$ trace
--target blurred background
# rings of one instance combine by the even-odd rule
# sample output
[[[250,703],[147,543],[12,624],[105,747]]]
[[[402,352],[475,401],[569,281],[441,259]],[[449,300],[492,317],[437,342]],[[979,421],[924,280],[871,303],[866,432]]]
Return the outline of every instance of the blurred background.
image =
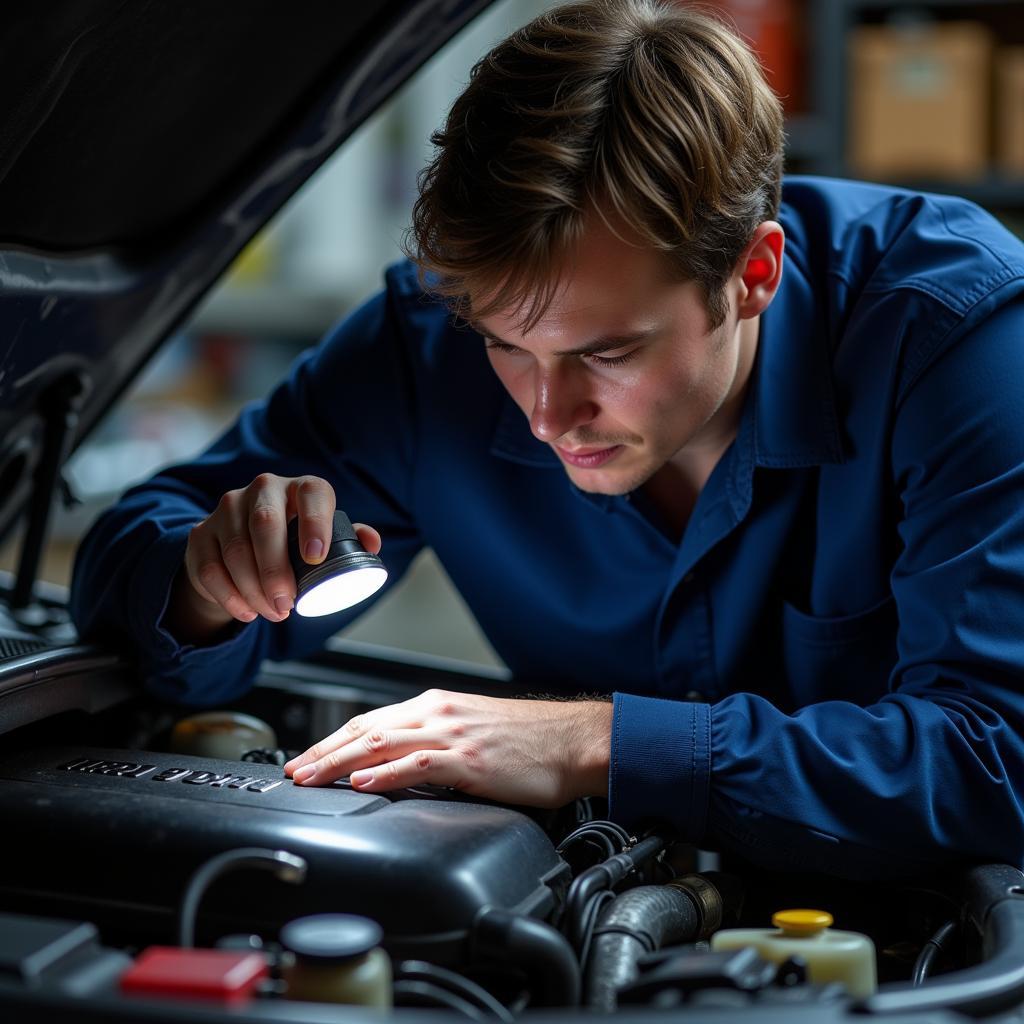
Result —
[[[500,0],[432,61],[320,171],[242,255],[228,276],[71,461],[68,479],[82,504],[56,514],[42,576],[66,585],[76,542],[101,509],[127,487],[168,463],[188,458],[205,446],[232,418],[243,403],[266,394],[301,350],[315,343],[333,322],[379,286],[382,268],[398,256],[415,192],[416,174],[430,156],[429,136],[467,80],[470,67],[492,44],[551,4],[542,0]],[[892,0],[727,0],[700,4],[724,13],[758,52],[787,112],[788,170],[867,179],[960,194],[990,209],[1017,233],[1024,235],[1024,2],[904,3]],[[401,584],[344,633],[347,638],[488,665],[499,662],[430,552],[425,552]],[[20,536],[0,551],[0,566],[14,567]]]

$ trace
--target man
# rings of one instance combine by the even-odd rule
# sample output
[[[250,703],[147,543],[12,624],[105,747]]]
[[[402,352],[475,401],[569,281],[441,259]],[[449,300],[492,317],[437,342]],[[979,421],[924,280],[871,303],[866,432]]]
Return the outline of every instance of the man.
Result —
[[[1024,863],[1024,247],[983,212],[961,201],[833,180],[791,179],[780,206],[782,115],[751,53],[719,23],[677,5],[593,0],[546,14],[489,53],[449,115],[415,209],[411,247],[428,282],[425,294],[410,264],[391,269],[385,291],[354,314],[194,464],[169,469],[126,495],[83,542],[72,601],[83,634],[128,637],[155,693],[195,704],[227,702],[245,689],[263,657],[301,656],[353,616],[304,621],[289,614],[296,587],[286,559],[286,521],[297,515],[306,561],[322,560],[335,501],[360,520],[365,546],[385,553],[396,578],[424,544],[433,547],[494,646],[527,689],[614,694],[613,701],[508,701],[435,692],[357,718],[285,767],[299,785],[320,785],[345,775],[367,793],[428,781],[503,800],[552,806],[584,794],[609,794],[612,816],[630,824],[661,818],[688,840],[737,852],[759,864],[858,875],[902,874],[972,858]]]

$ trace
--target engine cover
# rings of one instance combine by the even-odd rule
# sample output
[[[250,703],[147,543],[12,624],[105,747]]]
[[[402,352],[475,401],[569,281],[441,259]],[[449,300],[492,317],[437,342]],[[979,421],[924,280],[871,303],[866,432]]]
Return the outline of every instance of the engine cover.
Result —
[[[78,915],[145,942],[173,940],[177,909],[189,877],[208,857],[240,846],[284,849],[308,862],[307,880],[295,887],[264,873],[246,869],[213,883],[202,906],[198,939],[226,931],[256,931],[272,939],[283,922],[310,913],[345,912],[368,916],[384,927],[386,948],[395,956],[427,957],[437,962],[464,960],[473,917],[486,905],[539,917],[550,916],[569,871],[542,830],[529,816],[505,807],[408,791],[387,797],[357,793],[343,784],[310,790],[293,784],[279,767],[168,754],[81,747],[57,747],[0,755],[0,812],[7,838],[0,848],[0,901],[5,909],[43,912],[50,905],[64,916]]]

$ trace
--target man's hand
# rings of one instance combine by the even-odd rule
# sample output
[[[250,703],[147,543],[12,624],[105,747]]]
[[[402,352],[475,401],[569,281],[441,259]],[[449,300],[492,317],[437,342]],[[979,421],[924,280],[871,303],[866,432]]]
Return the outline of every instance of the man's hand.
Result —
[[[285,773],[302,785],[324,785],[348,775],[354,789],[365,792],[380,792],[427,783],[444,786],[504,802],[556,808],[579,796],[606,794],[611,732],[612,704],[598,701],[563,702],[491,698],[432,689],[410,700],[362,714],[284,766]]]
[[[203,641],[234,620],[251,623],[258,615],[276,623],[288,618],[298,588],[288,558],[287,523],[296,516],[299,521],[299,548],[307,564],[318,564],[325,556],[331,542],[335,495],[329,482],[314,476],[288,478],[266,473],[257,476],[247,487],[225,492],[214,512],[191,530],[182,568],[173,587],[167,614],[167,626],[180,641]],[[379,534],[370,527],[354,523],[359,540],[370,553],[377,553],[382,545]]]

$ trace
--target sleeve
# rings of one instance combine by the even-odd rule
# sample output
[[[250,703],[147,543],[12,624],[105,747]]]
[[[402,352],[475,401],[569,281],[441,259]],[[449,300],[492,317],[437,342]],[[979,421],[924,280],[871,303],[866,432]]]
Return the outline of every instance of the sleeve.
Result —
[[[248,485],[261,471],[286,476],[313,474],[327,479],[335,489],[339,508],[380,530],[389,579],[382,593],[398,580],[422,545],[411,511],[416,432],[416,392],[412,360],[403,340],[396,300],[385,291],[352,314],[317,347],[303,354],[268,399],[247,406],[230,429],[193,462],[168,468],[128,492],[98,519],[79,547],[71,587],[71,613],[82,638],[127,646],[137,657],[145,686],[158,697],[195,706],[208,706],[235,698],[249,687],[262,660],[299,657],[313,650],[369,606],[310,620],[293,615],[279,625],[260,618],[247,625],[238,624],[211,646],[179,645],[162,624],[172,583],[182,562],[190,528],[214,509],[223,492]]]
[[[887,694],[869,707],[831,699],[785,714],[760,696],[737,692],[710,706],[622,696],[616,698],[611,787],[613,810],[634,803],[642,811],[653,812],[656,793],[676,792],[673,822],[685,838],[740,854],[774,870],[815,870],[855,878],[892,877],[982,860],[1024,865],[1024,301],[1018,298],[967,333],[919,376],[897,408],[891,443],[892,472],[902,506],[898,532],[902,545],[890,578],[899,618],[898,655]]]

